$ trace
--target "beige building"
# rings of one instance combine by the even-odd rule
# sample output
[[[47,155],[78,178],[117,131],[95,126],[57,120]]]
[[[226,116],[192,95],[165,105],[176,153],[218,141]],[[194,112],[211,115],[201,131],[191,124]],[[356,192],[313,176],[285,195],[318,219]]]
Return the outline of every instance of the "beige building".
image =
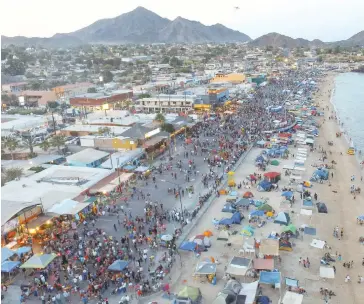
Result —
[[[165,113],[187,113],[193,110],[193,105],[195,100],[195,96],[183,95],[163,95],[161,94],[156,96],[148,98],[143,98],[138,100],[135,107],[137,111],[149,113],[156,113],[160,112]]]
[[[46,107],[49,101],[50,102],[58,100],[56,94],[52,91],[24,91],[22,92],[21,92],[18,98],[19,100],[19,104],[23,106],[36,107]]]

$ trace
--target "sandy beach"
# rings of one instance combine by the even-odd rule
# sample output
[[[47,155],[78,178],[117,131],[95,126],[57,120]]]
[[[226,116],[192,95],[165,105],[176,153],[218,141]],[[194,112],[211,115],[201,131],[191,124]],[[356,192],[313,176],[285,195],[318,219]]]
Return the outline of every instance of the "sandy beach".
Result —
[[[350,187],[353,183],[358,187],[360,183],[361,172],[356,159],[346,153],[348,145],[344,137],[335,138],[339,128],[335,120],[329,120],[333,107],[330,102],[330,97],[334,84],[334,74],[330,74],[320,82],[320,90],[314,95],[315,103],[325,110],[325,117],[320,118],[321,124],[320,133],[315,142],[315,151],[309,152],[305,166],[306,170],[302,175],[302,180],[309,180],[315,169],[314,164],[318,163],[322,155],[319,151],[319,146],[326,150],[328,158],[324,163],[330,163],[334,159],[337,163],[330,172],[330,179],[322,184],[314,182],[310,192],[318,194],[318,202],[324,202],[328,208],[328,214],[318,213],[314,207],[312,216],[300,215],[302,203],[299,193],[295,192],[296,201],[291,208],[288,204],[282,202],[281,191],[263,192],[258,192],[254,185],[248,190],[253,192],[255,198],[266,198],[268,202],[277,212],[282,211],[289,212],[293,224],[298,228],[305,224],[316,228],[317,232],[316,236],[304,235],[302,239],[293,239],[293,252],[280,251],[281,262],[274,265],[282,272],[282,282],[285,276],[299,280],[299,286],[304,288],[307,292],[303,299],[303,303],[324,303],[324,298],[319,294],[320,287],[327,288],[335,292],[336,296],[329,299],[327,303],[364,303],[362,295],[363,285],[357,283],[358,275],[364,275],[364,268],[361,264],[364,253],[364,247],[358,241],[360,235],[364,235],[363,231],[364,227],[357,224],[356,220],[357,216],[364,213],[362,194],[356,196],[356,200],[350,193]],[[212,303],[226,282],[224,278],[225,268],[233,256],[238,256],[242,244],[234,244],[230,247],[226,247],[226,242],[217,240],[218,232],[211,221],[215,218],[220,219],[226,217],[230,217],[230,213],[222,213],[221,210],[226,202],[226,196],[221,196],[213,203],[193,230],[189,237],[200,234],[207,229],[213,230],[212,247],[207,251],[198,256],[191,252],[181,252],[181,263],[177,262],[172,275],[172,293],[176,293],[185,285],[200,287],[203,298],[203,303]],[[193,278],[193,273],[197,263],[207,257],[213,257],[219,261],[217,268],[217,284],[215,285]],[[254,147],[235,173],[235,179],[237,183],[242,182],[250,173],[265,173],[255,168],[255,158],[261,154],[262,150]],[[324,279],[320,277],[320,259],[327,251],[336,256],[341,254],[343,260],[332,263],[336,268],[336,279]],[[260,239],[266,238],[273,231],[280,233],[283,228],[269,220],[267,224],[261,228],[256,229],[253,237],[244,237],[244,242],[254,244],[253,238]],[[273,303],[279,303],[279,299],[284,296],[287,287],[283,285],[281,289],[273,289],[267,285],[262,285],[263,295],[269,296]],[[292,164],[294,155],[298,150],[290,146],[290,159],[279,159],[279,166],[273,166],[269,165],[266,171],[275,171],[284,173],[283,166]],[[313,239],[325,240],[331,249],[319,249],[309,246]],[[244,211],[245,220],[239,225],[235,225],[229,230],[241,232],[242,227],[248,224],[248,215],[250,211]],[[332,235],[336,225],[344,229],[343,239],[339,240]],[[309,269],[298,264],[300,257],[304,259],[309,258],[311,265]],[[280,188],[289,185],[289,178],[283,174],[279,184]],[[354,261],[353,268],[347,269],[342,266],[343,262]],[[160,296],[156,301],[160,303],[172,303]],[[240,282],[252,282],[254,278],[244,277]],[[241,189],[237,191],[240,196],[248,189]],[[345,283],[346,274],[350,276],[351,282]],[[328,147],[328,141],[333,141],[334,145]],[[351,175],[355,175],[355,182],[351,181]]]

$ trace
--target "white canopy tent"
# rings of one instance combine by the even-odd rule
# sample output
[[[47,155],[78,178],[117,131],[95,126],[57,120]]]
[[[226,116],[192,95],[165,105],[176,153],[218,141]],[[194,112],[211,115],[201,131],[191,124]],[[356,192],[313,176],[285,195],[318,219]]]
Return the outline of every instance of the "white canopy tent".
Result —
[[[56,204],[46,211],[49,213],[54,213],[60,215],[74,215],[81,211],[89,205],[91,204],[89,203],[83,203],[69,199],[66,199],[61,202]]]

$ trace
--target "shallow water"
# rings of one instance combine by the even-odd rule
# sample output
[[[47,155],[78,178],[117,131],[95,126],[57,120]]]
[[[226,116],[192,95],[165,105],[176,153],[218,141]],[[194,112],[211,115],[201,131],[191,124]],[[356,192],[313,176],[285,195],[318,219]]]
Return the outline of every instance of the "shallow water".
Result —
[[[331,101],[335,108],[341,123],[344,123],[343,130],[347,132],[347,139],[349,143],[353,142],[355,149],[364,151],[364,74],[356,73],[343,73],[345,74],[340,74],[335,77],[335,89],[332,95]]]

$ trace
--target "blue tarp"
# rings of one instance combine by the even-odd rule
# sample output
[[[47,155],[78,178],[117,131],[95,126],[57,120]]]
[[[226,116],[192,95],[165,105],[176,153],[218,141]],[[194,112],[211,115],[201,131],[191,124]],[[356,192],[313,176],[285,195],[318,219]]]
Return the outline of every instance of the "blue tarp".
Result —
[[[231,225],[233,224],[233,220],[230,218],[223,218],[225,219],[221,219],[218,224],[221,225]]]
[[[364,215],[361,215],[359,216],[358,217],[359,220],[364,220]]]
[[[197,244],[193,242],[184,242],[180,245],[179,249],[187,251],[195,251],[195,250],[197,246]]]
[[[264,216],[264,211],[260,210],[255,210],[251,212],[250,215],[251,216]]]
[[[16,254],[20,256],[22,254],[24,254],[29,252],[33,249],[30,247],[21,247],[16,250]]]
[[[303,203],[303,205],[309,207],[313,207],[313,202],[310,200],[304,200]]]
[[[279,272],[273,272],[261,271],[260,273],[260,277],[259,282],[262,284],[269,284],[271,285],[280,283],[281,277],[281,273]]]
[[[231,219],[233,220],[233,224],[240,224],[242,219],[241,214],[239,212],[235,212],[232,216]]]
[[[304,233],[310,235],[316,235],[316,228],[310,227],[305,227],[304,229]]]
[[[18,261],[6,261],[1,264],[1,272],[9,273],[10,272],[15,269],[19,264],[20,266],[20,262]]]
[[[260,187],[265,191],[268,191],[270,188],[272,184],[268,181],[267,180],[263,180],[257,185]]]
[[[296,287],[298,287],[298,280],[289,278],[285,278],[285,282],[287,286]]]
[[[3,262],[15,254],[15,251],[13,251],[5,247],[2,247],[1,250],[1,262]]]
[[[129,261],[121,260],[117,260],[113,262],[108,268],[109,271],[122,271],[127,267],[130,262]]]
[[[259,296],[257,300],[257,303],[260,304],[269,304],[271,303],[270,300],[267,296]]]
[[[323,168],[318,168],[313,174],[310,180],[310,181],[327,180],[328,180],[329,175],[329,171],[328,170]]]
[[[291,191],[286,191],[282,193],[281,196],[283,196],[287,198],[291,198],[293,196],[293,192]]]

